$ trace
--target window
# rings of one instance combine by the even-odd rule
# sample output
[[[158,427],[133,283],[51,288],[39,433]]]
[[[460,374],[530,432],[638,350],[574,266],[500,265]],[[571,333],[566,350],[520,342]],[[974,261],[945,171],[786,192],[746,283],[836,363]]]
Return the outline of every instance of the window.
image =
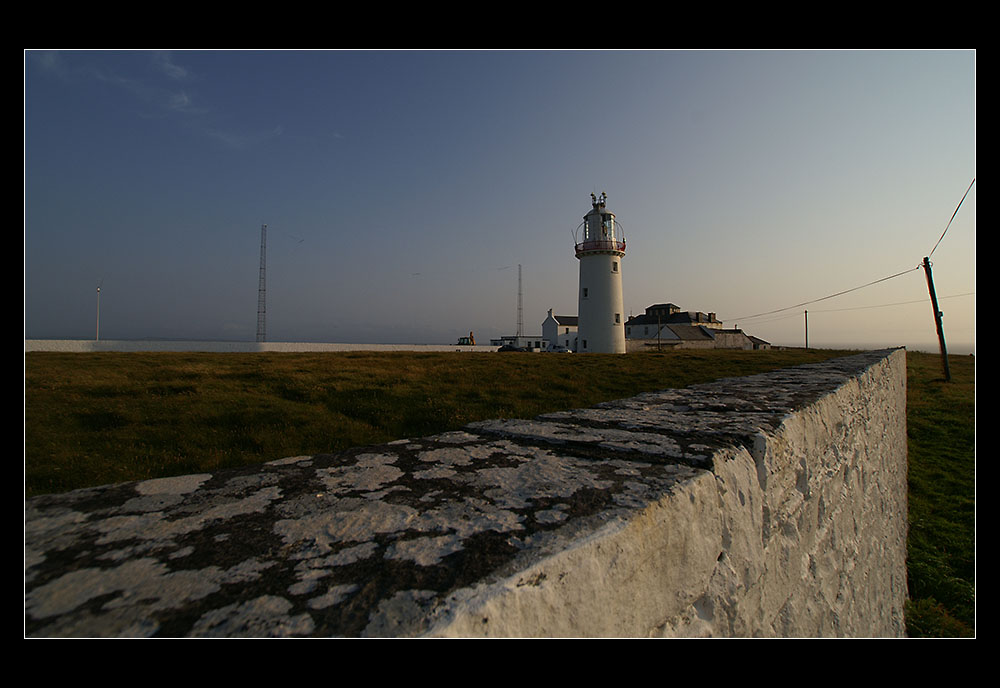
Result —
[[[582,344],[584,351],[587,347],[587,340],[583,340],[583,344]]]
[[[588,288],[584,287],[586,288],[583,288],[583,298],[587,298],[588,296]]]
[[[620,315],[619,313],[615,313],[615,325],[620,324]]]
[[[612,264],[612,271],[617,273],[618,271],[618,263],[617,261],[613,261]]]
[[[565,334],[569,334],[569,327],[566,327],[565,330]]]

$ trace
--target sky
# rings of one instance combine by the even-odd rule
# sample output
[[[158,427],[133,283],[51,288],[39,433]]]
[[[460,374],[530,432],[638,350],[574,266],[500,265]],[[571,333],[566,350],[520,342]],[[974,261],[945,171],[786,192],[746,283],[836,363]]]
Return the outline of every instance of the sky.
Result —
[[[590,194],[605,192],[628,241],[622,269],[626,313],[640,314],[654,302],[705,312],[776,345],[803,346],[807,309],[810,347],[894,347],[938,351],[922,260],[929,254],[950,353],[975,352],[976,51],[28,51],[24,53],[24,338],[95,339],[112,339],[255,340],[262,223],[267,225],[267,340],[366,343],[453,343],[473,330],[479,342],[516,332],[519,264],[526,334],[539,334],[548,310],[575,316],[579,270],[572,234],[590,208]]]

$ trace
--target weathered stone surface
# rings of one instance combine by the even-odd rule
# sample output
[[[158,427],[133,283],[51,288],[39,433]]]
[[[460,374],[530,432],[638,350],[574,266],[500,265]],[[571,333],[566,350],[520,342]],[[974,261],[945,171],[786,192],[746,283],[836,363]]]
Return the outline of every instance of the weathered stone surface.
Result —
[[[370,636],[901,635],[905,579],[906,500],[905,353],[874,352],[767,374],[651,394],[536,419],[487,421],[456,432],[330,455],[298,456],[238,470],[101,487],[30,499],[25,504],[25,629],[29,636]]]

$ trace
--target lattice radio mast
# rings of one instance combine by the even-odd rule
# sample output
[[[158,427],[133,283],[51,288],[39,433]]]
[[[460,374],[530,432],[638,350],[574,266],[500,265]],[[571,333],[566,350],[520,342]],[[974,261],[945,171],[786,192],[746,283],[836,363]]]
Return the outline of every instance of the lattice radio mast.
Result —
[[[258,306],[256,340],[258,343],[266,341],[266,224],[262,224],[261,231],[260,266],[259,275]]]
[[[519,339],[523,334],[523,319],[522,296],[522,278],[521,263],[518,266],[518,290],[517,313],[517,326],[516,335]]]

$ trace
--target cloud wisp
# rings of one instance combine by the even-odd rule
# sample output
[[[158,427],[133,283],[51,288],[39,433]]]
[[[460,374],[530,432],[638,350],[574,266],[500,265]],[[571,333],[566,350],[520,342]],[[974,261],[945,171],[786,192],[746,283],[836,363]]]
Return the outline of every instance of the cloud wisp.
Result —
[[[45,73],[67,81],[92,81],[111,85],[128,93],[147,110],[139,115],[146,118],[177,117],[178,122],[197,134],[215,141],[229,149],[242,150],[273,140],[284,133],[281,125],[265,130],[246,132],[219,124],[228,116],[216,108],[205,104],[197,89],[198,75],[178,62],[171,52],[151,51],[143,69],[134,74],[126,74],[116,67],[113,59],[104,59],[109,53],[34,51],[25,56]]]

